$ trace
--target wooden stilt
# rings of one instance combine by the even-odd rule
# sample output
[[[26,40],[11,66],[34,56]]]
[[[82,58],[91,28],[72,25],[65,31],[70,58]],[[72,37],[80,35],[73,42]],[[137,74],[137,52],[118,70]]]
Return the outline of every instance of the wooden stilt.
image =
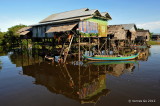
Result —
[[[107,39],[106,37],[105,49],[105,56],[107,53],[106,51],[107,47]]]
[[[80,51],[80,34],[79,36],[79,52],[78,50],[79,54],[79,57],[78,55],[79,59],[78,59],[80,63],[80,57],[81,59],[80,54],[81,56]]]
[[[98,39],[98,54],[100,54],[99,48],[100,44],[99,46],[100,41],[99,40],[99,36]]]
[[[28,49],[28,38],[27,40],[27,51]]]
[[[91,53],[90,50],[91,52],[90,46],[91,48],[91,40],[89,36],[89,57]]]

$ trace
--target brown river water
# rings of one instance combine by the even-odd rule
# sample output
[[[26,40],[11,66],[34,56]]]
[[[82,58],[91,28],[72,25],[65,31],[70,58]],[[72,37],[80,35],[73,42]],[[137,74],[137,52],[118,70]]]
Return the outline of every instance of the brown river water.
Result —
[[[160,106],[160,46],[156,45],[145,51],[146,55],[141,59],[136,61],[117,61],[95,62],[80,62],[80,64],[76,61],[69,61],[68,64],[64,64],[52,63],[48,61],[43,61],[45,60],[38,56],[31,56],[28,54],[19,55],[21,54],[13,53],[1,54],[0,59],[0,106]]]

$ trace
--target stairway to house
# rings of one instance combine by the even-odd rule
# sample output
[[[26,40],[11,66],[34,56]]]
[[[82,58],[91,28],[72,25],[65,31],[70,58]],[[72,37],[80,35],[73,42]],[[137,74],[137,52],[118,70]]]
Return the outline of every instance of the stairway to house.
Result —
[[[66,60],[71,47],[74,36],[75,35],[73,35],[69,43],[66,42],[64,43],[60,53],[60,57],[62,57],[63,54],[64,57],[63,61],[65,62]]]

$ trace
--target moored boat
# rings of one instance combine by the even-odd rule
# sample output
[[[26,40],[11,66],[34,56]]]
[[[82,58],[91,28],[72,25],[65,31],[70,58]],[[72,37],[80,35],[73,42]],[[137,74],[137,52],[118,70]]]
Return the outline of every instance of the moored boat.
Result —
[[[134,59],[138,57],[139,53],[135,53],[137,54],[128,55],[130,56],[126,55],[128,56],[118,55],[99,55],[89,56],[83,55],[84,58],[88,60],[102,60],[106,61],[106,60],[110,61],[115,60],[113,61],[118,60],[118,61],[121,60],[129,60]]]

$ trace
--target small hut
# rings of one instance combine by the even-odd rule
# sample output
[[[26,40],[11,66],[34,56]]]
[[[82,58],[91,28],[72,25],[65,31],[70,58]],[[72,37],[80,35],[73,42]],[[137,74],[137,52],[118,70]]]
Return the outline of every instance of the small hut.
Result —
[[[119,40],[122,40],[126,39],[126,34],[125,30],[122,25],[109,25],[108,28],[108,36],[112,37],[109,39],[115,38]]]
[[[154,33],[152,36],[152,40],[159,40],[160,38],[160,33]]]
[[[128,41],[129,40],[133,40],[134,41],[136,37],[136,32],[137,28],[135,24],[121,24],[126,31]]]
[[[21,28],[20,31],[19,29],[17,33],[19,34],[21,39],[28,39],[32,37],[32,27],[23,27],[25,28]]]
[[[136,35],[136,37],[137,35],[136,40],[141,41],[149,41],[150,39],[150,34],[149,30],[137,30]]]

